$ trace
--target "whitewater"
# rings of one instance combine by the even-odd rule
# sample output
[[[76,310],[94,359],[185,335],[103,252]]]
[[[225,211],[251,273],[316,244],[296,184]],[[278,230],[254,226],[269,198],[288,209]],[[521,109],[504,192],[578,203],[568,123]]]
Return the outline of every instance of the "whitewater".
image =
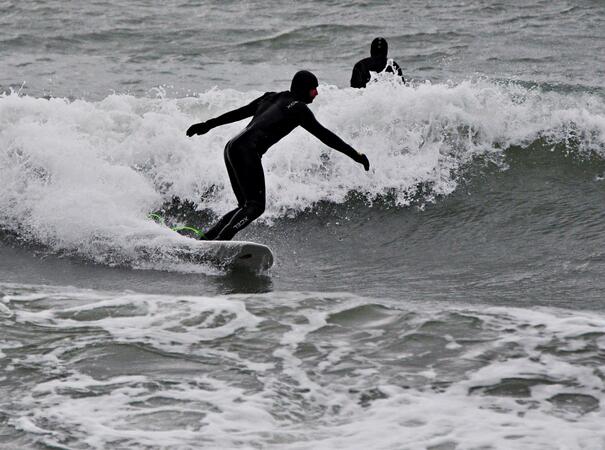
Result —
[[[182,99],[165,98],[159,89],[156,98],[138,98],[126,95],[112,95],[98,102],[79,100],[32,98],[13,93],[0,97],[1,178],[5,187],[0,194],[0,211],[4,230],[57,252],[76,253],[91,260],[135,264],[133,248],[142,241],[169,231],[148,220],[148,214],[175,198],[192,201],[197,209],[220,215],[233,208],[233,196],[224,167],[222,152],[225,143],[242,128],[242,124],[231,124],[194,139],[187,138],[183,130],[196,121],[202,121],[249,102],[262,93],[215,89]],[[354,192],[371,202],[388,197],[395,207],[431,201],[454,192],[466,165],[479,156],[499,164],[504,149],[540,141],[544,147],[571,143],[576,156],[603,155],[605,144],[605,106],[597,95],[565,95],[478,79],[454,85],[423,83],[406,87],[394,82],[374,83],[366,91],[322,86],[314,111],[321,122],[368,155],[372,164],[371,174],[360,176],[357,168],[340,155],[322,146],[304,130],[296,130],[273,148],[264,159],[268,189],[266,223],[280,217],[293,217],[321,202],[342,203]],[[420,200],[416,194],[420,186],[425,189]]]

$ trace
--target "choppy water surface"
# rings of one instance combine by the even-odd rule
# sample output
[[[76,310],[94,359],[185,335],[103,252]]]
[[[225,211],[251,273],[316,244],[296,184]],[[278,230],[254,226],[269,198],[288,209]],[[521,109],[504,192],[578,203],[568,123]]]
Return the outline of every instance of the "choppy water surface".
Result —
[[[10,445],[19,446],[35,441],[52,447],[156,447],[367,448],[508,448],[512,446],[545,448],[553,429],[565,437],[566,447],[600,448],[605,436],[602,429],[603,375],[599,367],[605,345],[604,314],[571,313],[567,311],[494,307],[473,308],[404,299],[379,301],[350,294],[278,293],[259,295],[196,296],[123,294],[70,290],[16,288],[3,285],[3,391],[4,427]]]
[[[24,92],[64,96],[102,98],[113,92],[145,95],[153,88],[164,86],[180,95],[190,92],[200,92],[215,86],[223,88],[274,90],[279,82],[286,85],[293,73],[302,67],[315,70],[324,83],[347,87],[353,63],[368,54],[370,41],[378,34],[388,38],[391,56],[401,63],[408,78],[437,81],[460,81],[479,75],[574,87],[578,85],[602,89],[605,72],[605,20],[602,2],[533,1],[520,4],[515,1],[454,1],[368,2],[310,1],[294,5],[270,0],[235,2],[169,0],[160,6],[151,1],[121,2],[115,0],[87,2],[45,0],[24,2],[0,1],[0,61],[11,69],[0,73],[0,86],[19,88],[25,81]]]
[[[600,2],[413,2],[395,6],[386,2],[306,2],[297,6],[271,2],[86,2],[0,2],[0,212],[0,448],[156,448],[605,449],[605,309],[603,305],[605,262],[605,190],[604,9]],[[271,245],[277,265],[265,274],[232,273],[175,259],[168,249],[187,240],[148,219],[148,212],[164,208],[169,221],[203,226],[234,206],[222,158],[223,146],[244,124],[231,124],[190,140],[183,132],[193,123],[245,104],[267,90],[285,90],[293,73],[304,66],[319,73],[321,94],[311,107],[321,122],[369,156],[373,169],[368,173],[299,129],[266,153],[267,210],[263,219],[242,232],[241,238]],[[360,91],[347,88],[350,69],[376,35],[385,35],[410,84],[383,79]]]

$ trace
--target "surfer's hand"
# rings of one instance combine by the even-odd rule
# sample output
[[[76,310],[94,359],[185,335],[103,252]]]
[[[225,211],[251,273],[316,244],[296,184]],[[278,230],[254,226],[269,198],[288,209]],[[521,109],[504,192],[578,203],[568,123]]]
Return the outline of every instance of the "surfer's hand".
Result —
[[[206,122],[202,122],[193,125],[189,127],[186,133],[188,137],[190,137],[194,135],[201,135],[207,133],[211,128]]]
[[[356,161],[361,164],[362,164],[365,170],[365,171],[369,171],[370,165],[370,163],[366,155],[362,153],[359,153],[357,158]]]

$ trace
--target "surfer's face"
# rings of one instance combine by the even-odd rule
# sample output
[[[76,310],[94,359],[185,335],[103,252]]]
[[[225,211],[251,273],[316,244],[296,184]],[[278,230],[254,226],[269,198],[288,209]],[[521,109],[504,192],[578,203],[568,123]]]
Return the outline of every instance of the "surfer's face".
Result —
[[[315,87],[309,91],[309,95],[310,101],[309,103],[312,103],[314,99],[318,94],[317,88]]]

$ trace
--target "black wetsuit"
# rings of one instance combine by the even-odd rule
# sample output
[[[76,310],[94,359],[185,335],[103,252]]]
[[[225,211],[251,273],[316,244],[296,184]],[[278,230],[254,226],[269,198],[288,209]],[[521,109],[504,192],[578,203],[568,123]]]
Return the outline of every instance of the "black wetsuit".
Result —
[[[242,132],[228,142],[225,148],[224,156],[230,180],[239,206],[221,218],[218,223],[205,233],[207,239],[230,240],[235,234],[261,215],[265,208],[265,183],[261,157],[270,147],[300,125],[315,136],[325,144],[343,153],[358,162],[363,163],[362,156],[367,163],[366,156],[360,154],[336,135],[321,125],[306,104],[298,99],[290,91],[278,92],[269,92],[243,107],[226,113],[205,123],[208,129],[225,124],[241,120],[247,117],[253,116],[252,120]]]
[[[401,68],[395,61],[391,60],[391,64],[387,66],[388,59],[386,57],[378,56],[376,57],[370,57],[363,59],[356,63],[353,69],[351,79],[351,87],[358,88],[365,88],[371,77],[370,72],[374,72],[379,73],[385,70],[386,67],[386,73],[395,73],[402,78],[403,82],[405,82]]]
[[[370,72],[374,72],[378,73],[382,72],[386,69],[386,73],[395,73],[402,78],[405,84],[402,71],[398,64],[394,61],[390,59],[390,65],[387,58],[388,52],[388,42],[382,37],[377,37],[371,42],[370,57],[363,59],[356,63],[353,69],[351,79],[351,87],[358,88],[365,88],[371,77]]]

